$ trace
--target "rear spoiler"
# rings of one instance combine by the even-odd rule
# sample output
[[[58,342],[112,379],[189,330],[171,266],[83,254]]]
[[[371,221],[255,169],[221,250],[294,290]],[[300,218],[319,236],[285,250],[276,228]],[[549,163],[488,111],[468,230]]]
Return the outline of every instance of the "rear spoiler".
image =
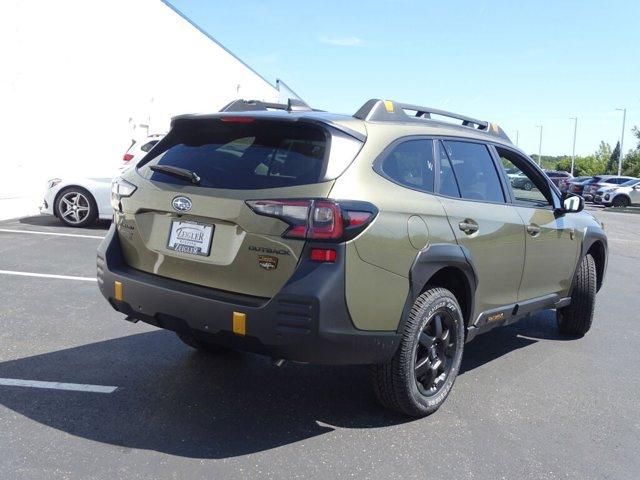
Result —
[[[222,108],[219,112],[235,112],[258,111],[281,110],[290,112],[299,111],[318,111],[313,109],[302,100],[289,98],[287,104],[282,104],[258,101],[259,100],[248,100],[238,99],[231,102]]]
[[[172,129],[179,124],[194,120],[218,119],[225,116],[248,116],[252,113],[257,113],[256,118],[271,120],[282,120],[323,125],[335,129],[364,143],[367,138],[364,134],[335,121],[329,116],[324,116],[322,111],[313,109],[301,100],[289,99],[287,104],[282,104],[250,100],[239,99],[231,102],[221,109],[218,113],[208,114],[185,114],[174,116],[171,120],[170,125]],[[284,114],[278,115],[278,110]],[[316,116],[312,113],[321,114]],[[285,114],[292,114],[291,116]]]

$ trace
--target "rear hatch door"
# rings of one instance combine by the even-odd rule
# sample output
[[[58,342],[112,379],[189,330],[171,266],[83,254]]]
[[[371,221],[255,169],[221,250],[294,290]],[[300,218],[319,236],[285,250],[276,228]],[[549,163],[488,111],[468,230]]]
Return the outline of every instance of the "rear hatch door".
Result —
[[[282,238],[291,225],[280,219],[257,214],[245,203],[250,200],[324,198],[329,194],[335,178],[348,166],[362,146],[362,142],[333,128],[310,122],[255,118],[241,115],[216,118],[196,118],[176,122],[167,136],[138,167],[122,177],[138,187],[133,195],[120,201],[122,212],[117,214],[117,227],[126,262],[134,268],[165,277],[236,293],[269,298],[277,293],[295,271],[305,240]],[[197,181],[182,175],[186,170],[197,176]],[[161,170],[165,167],[178,168],[179,173]]]

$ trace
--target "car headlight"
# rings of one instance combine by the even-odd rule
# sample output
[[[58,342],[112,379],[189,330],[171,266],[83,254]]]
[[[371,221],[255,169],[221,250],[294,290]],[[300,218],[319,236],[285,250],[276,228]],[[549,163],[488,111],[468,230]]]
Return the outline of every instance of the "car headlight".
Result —
[[[50,189],[54,187],[59,184],[62,180],[59,178],[54,178],[47,181],[47,188]]]
[[[111,206],[116,210],[120,210],[120,202],[122,198],[130,197],[136,190],[138,188],[136,186],[125,180],[120,177],[117,177],[112,181],[111,186]]]

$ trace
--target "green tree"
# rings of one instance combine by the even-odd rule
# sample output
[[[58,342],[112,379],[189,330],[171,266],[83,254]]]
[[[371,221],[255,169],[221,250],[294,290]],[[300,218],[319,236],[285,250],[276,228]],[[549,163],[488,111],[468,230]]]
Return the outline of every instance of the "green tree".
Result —
[[[640,147],[630,152],[624,157],[622,169],[622,173],[629,176],[640,177]]]
[[[618,141],[606,164],[605,174],[617,174],[618,170],[618,164],[621,152],[620,151],[620,142]]]
[[[635,150],[630,151],[623,159],[622,169],[622,173],[629,176],[640,177],[640,129],[637,125],[633,129],[633,133],[638,140],[638,143]]]
[[[600,174],[604,171],[606,163],[595,155],[591,155],[589,156],[577,156],[575,160],[574,169],[574,176],[591,176]],[[556,164],[556,169],[559,170],[570,171],[571,165],[571,157],[566,157]]]
[[[610,145],[606,142],[605,141],[601,141],[597,151],[595,153],[595,157],[600,160],[601,160],[606,164],[609,160],[611,156],[611,149]]]

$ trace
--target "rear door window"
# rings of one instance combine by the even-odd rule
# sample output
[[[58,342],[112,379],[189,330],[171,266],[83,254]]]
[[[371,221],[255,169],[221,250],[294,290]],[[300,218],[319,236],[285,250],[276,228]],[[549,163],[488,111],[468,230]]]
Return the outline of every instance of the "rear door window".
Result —
[[[186,180],[148,169],[152,165],[164,165],[178,167],[194,172],[201,178],[200,186],[211,188],[238,189],[263,189],[316,183],[322,180],[328,154],[327,132],[314,125],[272,121],[253,121],[244,123],[223,122],[216,118],[206,122],[201,121],[176,127],[171,131],[163,148],[158,152],[139,169],[140,173],[151,180],[177,184],[189,184]]]
[[[425,192],[433,192],[434,176],[433,145],[433,140],[420,139],[418,140],[409,140],[401,143],[392,149],[385,157],[382,162],[382,172],[391,180],[402,185]]]
[[[443,140],[442,144],[449,159],[459,187],[462,198],[484,201],[504,203],[505,198],[497,171],[490,153],[486,145],[477,143]]]

